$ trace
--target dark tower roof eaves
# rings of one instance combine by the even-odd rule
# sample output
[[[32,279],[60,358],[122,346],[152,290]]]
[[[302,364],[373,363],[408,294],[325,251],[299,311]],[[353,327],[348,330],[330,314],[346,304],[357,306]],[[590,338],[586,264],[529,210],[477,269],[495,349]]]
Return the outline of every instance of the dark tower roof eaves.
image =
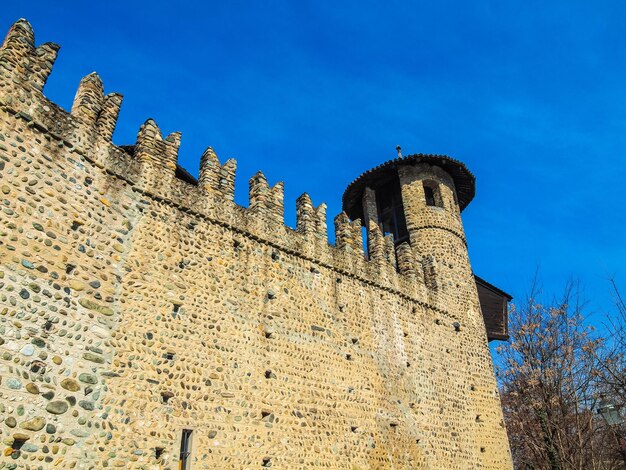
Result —
[[[445,155],[419,154],[414,154],[390,160],[365,172],[349,184],[343,195],[342,202],[343,209],[352,220],[362,217],[361,199],[364,188],[370,186],[376,186],[376,182],[384,180],[398,167],[402,165],[417,163],[426,163],[440,167],[452,176],[456,189],[459,205],[461,212],[471,201],[475,194],[475,177],[462,162]]]

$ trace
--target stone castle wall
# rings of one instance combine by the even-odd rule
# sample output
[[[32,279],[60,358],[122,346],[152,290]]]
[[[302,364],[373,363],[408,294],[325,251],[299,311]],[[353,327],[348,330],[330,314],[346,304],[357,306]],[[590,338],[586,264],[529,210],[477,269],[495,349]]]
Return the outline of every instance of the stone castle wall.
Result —
[[[51,43],[36,47],[30,24],[20,20],[11,30],[0,52],[0,409],[1,468],[176,468],[182,429],[192,429],[192,469],[296,468],[363,469],[491,469],[512,468],[484,327],[477,312],[451,304],[457,285],[429,285],[412,251],[395,254],[391,241],[371,229],[369,261],[363,254],[360,223],[340,214],[335,220],[336,246],[327,243],[325,205],[315,208],[306,194],[297,200],[297,229],[284,226],[282,184],[270,188],[261,172],[250,179],[250,206],[244,209],[233,202],[235,161],[221,164],[211,148],[202,156],[198,186],[175,177],[180,133],[163,137],[152,119],[144,123],[132,148],[116,147],[111,141],[122,95],[104,95],[101,80],[93,74],[82,80],[70,114],[47,100],[41,93],[59,47]]]

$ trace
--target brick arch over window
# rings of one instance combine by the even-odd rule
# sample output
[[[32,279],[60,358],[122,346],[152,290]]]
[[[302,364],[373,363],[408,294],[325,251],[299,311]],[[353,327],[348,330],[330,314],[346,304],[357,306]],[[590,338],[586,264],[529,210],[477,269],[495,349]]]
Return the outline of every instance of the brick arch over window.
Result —
[[[443,202],[440,189],[439,183],[431,180],[424,180],[423,183],[424,190],[425,200],[427,206],[439,207],[443,208]]]

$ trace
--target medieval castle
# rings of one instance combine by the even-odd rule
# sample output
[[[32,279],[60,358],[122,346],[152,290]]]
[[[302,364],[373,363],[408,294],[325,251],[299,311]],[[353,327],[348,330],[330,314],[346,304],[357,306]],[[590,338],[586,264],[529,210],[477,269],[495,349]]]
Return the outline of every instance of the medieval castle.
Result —
[[[135,145],[117,146],[111,140],[122,99],[118,93],[104,94],[100,78],[93,73],[81,81],[70,113],[46,99],[42,92],[60,47],[50,42],[36,47],[30,23],[20,19],[11,27],[0,52],[0,469],[261,469],[512,469],[511,457],[487,340],[506,339],[507,294],[472,274],[460,213],[474,197],[474,177],[461,162],[445,156],[415,154],[393,160],[365,173],[349,185],[343,197],[343,212],[334,218],[336,244],[328,244],[325,205],[315,207],[306,193],[297,199],[297,228],[284,226],[283,185],[270,186],[261,172],[251,178],[249,208],[233,203],[236,161],[220,162],[211,147],[202,155],[198,180],[176,164],[180,133],[163,137],[153,119],[141,126]]]

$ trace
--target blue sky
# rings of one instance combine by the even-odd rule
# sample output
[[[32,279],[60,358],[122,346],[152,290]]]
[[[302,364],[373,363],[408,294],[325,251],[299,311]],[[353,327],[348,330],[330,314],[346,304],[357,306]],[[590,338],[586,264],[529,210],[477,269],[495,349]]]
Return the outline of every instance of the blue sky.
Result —
[[[247,206],[248,178],[261,168],[271,182],[285,181],[286,223],[295,225],[295,199],[306,190],[316,203],[328,203],[329,233],[346,185],[363,171],[394,157],[398,143],[405,153],[443,153],[464,161],[477,178],[477,196],[463,214],[473,266],[478,275],[521,298],[538,267],[547,293],[557,293],[568,279],[578,279],[585,287],[591,310],[598,312],[612,307],[607,278],[613,275],[626,292],[626,184],[626,66],[625,43],[626,5],[621,1],[440,1],[434,2],[300,1],[196,2],[187,5],[156,1],[142,5],[131,2],[5,2],[0,22],[3,32],[20,16],[32,23],[38,43],[54,41],[63,47],[44,93],[68,110],[81,77],[95,70],[102,76],[106,92],[121,92],[125,97],[114,141],[118,144],[134,144],[138,128],[149,116],[155,119],[165,134],[177,130],[184,133],[179,162],[195,175],[202,151],[211,144],[223,161],[232,156],[238,160],[236,201]]]

